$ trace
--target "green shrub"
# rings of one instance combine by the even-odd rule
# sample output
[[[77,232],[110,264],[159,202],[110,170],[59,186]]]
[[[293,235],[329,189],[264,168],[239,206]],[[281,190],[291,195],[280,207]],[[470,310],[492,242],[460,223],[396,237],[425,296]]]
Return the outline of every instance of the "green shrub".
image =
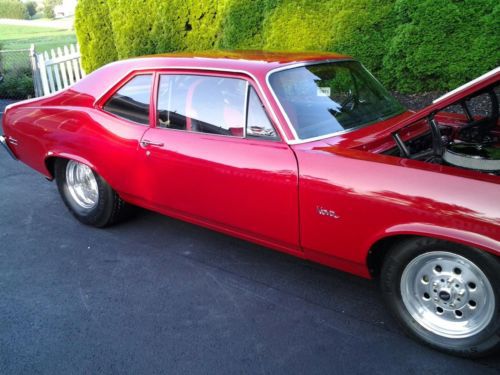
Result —
[[[19,0],[0,0],[0,18],[17,19],[28,19],[28,13],[25,5]]]
[[[318,1],[308,0],[283,0],[265,21],[264,32],[264,48],[274,50],[290,50],[294,51],[313,50],[331,51],[351,55],[359,59],[375,73],[381,72],[382,67],[382,60],[387,48],[387,42],[394,28],[393,23],[389,21],[392,17],[393,0],[322,0]]]
[[[212,49],[221,35],[221,21],[228,0],[209,0],[201,2],[197,0],[171,0],[167,2],[155,0],[107,0],[117,53],[119,58],[123,58],[140,55],[174,51],[183,50],[201,50]]]
[[[423,91],[453,88],[497,66],[500,62],[500,3],[495,0],[398,0],[395,5],[396,21],[397,26],[393,38],[389,41],[388,52],[383,61],[383,78],[386,83],[402,92]]]
[[[335,2],[329,1],[300,0],[296,1],[292,0],[282,0],[265,20],[263,29],[264,37],[264,48],[271,50],[288,50],[292,51],[311,50],[326,50],[329,44],[330,38],[330,31],[334,25],[333,17],[335,12]]]
[[[404,92],[443,89],[449,89],[494,67],[500,62],[500,43],[498,31],[500,27],[500,4],[493,0],[221,0],[80,0],[76,17],[77,34],[81,47],[85,69],[89,71],[117,58],[183,50],[240,49],[290,50],[294,51],[313,50],[332,51],[351,55],[361,61],[389,87]]]
[[[77,37],[79,42],[82,55],[82,64],[85,71],[90,72],[110,62],[115,61],[118,57],[116,50],[108,7],[106,0],[84,0],[78,2],[75,18],[75,25]]]
[[[162,50],[168,51],[172,51],[180,49],[183,42],[182,30],[183,24],[182,10],[187,8],[184,1],[174,0],[167,2],[160,2],[153,0],[108,0],[110,12],[110,21],[112,26],[117,54],[119,58],[125,58],[139,55],[152,54]]]
[[[388,42],[392,36],[395,29],[393,6],[394,0],[360,0],[354,1],[342,0],[339,5],[338,11],[334,16],[335,20],[333,23],[328,50],[353,56],[358,59],[364,64],[377,76],[381,76],[383,71],[383,59],[388,49]]]
[[[230,49],[262,49],[265,43],[264,32],[264,26],[268,18],[281,1],[279,0],[255,0],[251,1],[243,0],[234,0],[229,2],[225,16],[222,22],[223,33],[216,46],[221,48]]]
[[[3,72],[3,79],[0,83],[0,99],[25,99],[34,96],[34,89],[31,70],[29,69],[20,68],[22,69],[15,69],[7,70]]]

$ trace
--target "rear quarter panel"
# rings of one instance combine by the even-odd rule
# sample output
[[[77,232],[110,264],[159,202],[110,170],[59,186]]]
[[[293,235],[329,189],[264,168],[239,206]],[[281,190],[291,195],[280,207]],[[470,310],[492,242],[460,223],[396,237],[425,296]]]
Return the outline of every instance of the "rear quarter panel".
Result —
[[[53,177],[47,167],[46,162],[47,158],[56,156],[85,162],[93,168],[118,191],[125,191],[130,194],[137,192],[137,187],[131,186],[131,181],[140,181],[140,178],[124,178],[123,171],[130,177],[135,173],[140,173],[141,169],[136,166],[143,154],[138,152],[138,142],[148,127],[137,124],[133,124],[110,116],[96,109],[81,106],[43,105],[36,102],[10,108],[3,126],[6,135],[13,137],[18,141],[18,145],[13,148],[16,155],[21,161],[49,178]]]

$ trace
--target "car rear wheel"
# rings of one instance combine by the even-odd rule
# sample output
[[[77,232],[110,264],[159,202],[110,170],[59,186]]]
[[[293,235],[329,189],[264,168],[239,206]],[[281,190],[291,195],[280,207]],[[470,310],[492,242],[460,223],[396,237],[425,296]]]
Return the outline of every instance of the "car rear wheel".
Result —
[[[130,210],[128,206],[109,185],[106,181],[88,166],[82,163],[72,160],[62,159],[58,159],[55,164],[55,176],[59,192],[65,204],[74,216],[80,221],[85,224],[100,227],[104,227],[112,224],[124,218]]]
[[[498,258],[483,251],[443,241],[426,238],[418,238],[399,243],[387,255],[381,271],[381,284],[383,294],[388,306],[404,329],[409,335],[434,348],[448,353],[468,357],[477,357],[486,355],[500,348],[500,267]]]

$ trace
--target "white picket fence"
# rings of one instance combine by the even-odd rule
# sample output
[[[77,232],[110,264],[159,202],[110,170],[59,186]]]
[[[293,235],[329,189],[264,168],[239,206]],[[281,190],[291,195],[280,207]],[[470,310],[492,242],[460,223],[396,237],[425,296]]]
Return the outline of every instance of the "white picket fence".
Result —
[[[37,97],[51,94],[61,90],[69,86],[78,81],[86,75],[81,65],[81,57],[78,45],[71,45],[37,54],[33,44],[30,50],[30,56],[33,73],[34,90]]]

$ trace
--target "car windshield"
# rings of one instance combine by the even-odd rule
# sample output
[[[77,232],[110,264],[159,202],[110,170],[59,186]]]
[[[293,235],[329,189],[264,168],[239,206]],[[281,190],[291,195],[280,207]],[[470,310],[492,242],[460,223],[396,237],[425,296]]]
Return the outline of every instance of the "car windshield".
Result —
[[[270,84],[287,115],[299,138],[303,140],[311,138],[324,136],[338,132],[356,128],[400,114],[405,110],[387,91],[360,63],[352,61],[332,62],[287,69],[272,73],[269,78]]]

